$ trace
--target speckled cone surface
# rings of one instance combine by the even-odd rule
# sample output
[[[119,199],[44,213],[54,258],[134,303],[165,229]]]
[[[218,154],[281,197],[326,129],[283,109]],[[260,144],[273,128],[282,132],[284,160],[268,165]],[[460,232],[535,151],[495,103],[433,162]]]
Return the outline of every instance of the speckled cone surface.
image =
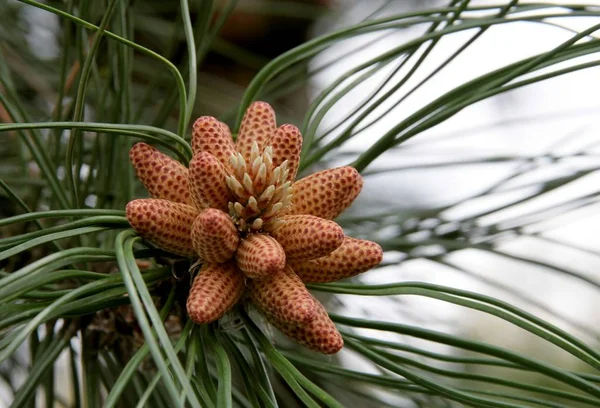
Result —
[[[290,265],[303,282],[308,283],[323,283],[332,282],[351,277],[368,270],[379,264],[382,259],[382,249],[377,243],[370,241],[357,239],[350,237],[345,237],[343,244],[328,255],[318,258],[312,260],[290,261]]]
[[[161,199],[138,199],[128,203],[126,209],[126,215],[129,222],[134,229],[146,239],[155,245],[167,251],[180,255],[192,258],[195,254],[191,241],[191,227],[198,213],[196,208],[183,204]]]
[[[295,179],[299,163],[300,155],[302,147],[302,138],[299,129],[293,125],[286,124],[278,128],[268,144],[272,147],[273,153],[273,166],[277,167],[287,160],[290,171],[286,181]]]
[[[303,324],[308,323],[315,318],[315,302],[303,283],[288,265],[283,271],[267,279],[254,280],[249,283],[249,291],[252,300],[260,310],[265,310],[276,319],[286,323]]]
[[[374,242],[345,237],[342,228],[332,220],[351,205],[360,192],[363,184],[360,174],[349,166],[322,171],[296,181],[303,139],[297,127],[287,124],[277,127],[273,109],[266,102],[255,102],[249,106],[242,120],[235,144],[228,126],[212,117],[204,116],[194,122],[192,132],[192,157],[188,168],[145,143],[139,143],[131,148],[130,157],[138,177],[152,198],[133,200],[127,206],[126,215],[132,227],[149,242],[167,251],[203,264],[194,280],[187,302],[187,311],[192,320],[200,324],[216,321],[243,297],[244,293],[272,323],[284,333],[307,347],[325,354],[335,353],[343,347],[343,340],[323,307],[306,289],[305,282],[329,282],[354,276],[376,266],[382,259],[382,248]]]
[[[315,317],[308,324],[291,324],[283,321],[266,311],[262,312],[272,324],[287,336],[292,338],[302,345],[315,351],[328,355],[335,354],[343,348],[344,342],[334,323],[332,322],[323,306],[314,298],[315,306]]]
[[[308,176],[298,181],[294,185],[294,201],[291,206],[282,211],[281,215],[308,214],[327,219],[334,219],[347,208],[348,208],[361,191],[363,183],[362,177],[353,167],[345,166],[318,172]]]
[[[205,262],[219,264],[227,261],[231,259],[238,246],[239,241],[239,237],[235,228],[229,216],[225,212],[213,208],[209,208],[202,211],[196,218],[191,229],[191,237],[194,248],[199,257]]]
[[[193,321],[199,324],[208,323],[216,320],[223,316],[226,312],[238,302],[245,290],[244,281],[244,275],[238,271],[232,262],[223,264],[205,264],[195,278],[187,300],[187,310],[190,317]]]
[[[200,152],[192,158],[189,165],[191,198],[195,206],[200,209],[205,208],[214,208],[226,211],[228,203],[231,199],[231,195],[225,180],[227,173],[225,166],[209,153],[204,152]]]
[[[293,216],[285,216],[279,218],[278,227],[270,232],[271,236],[277,240],[283,248],[288,259],[301,259],[306,260],[320,257],[330,253],[340,246],[344,239],[344,234],[342,229],[334,222],[317,217],[308,215],[297,215]]]
[[[168,156],[162,153],[155,148],[140,141],[130,149],[129,155],[137,176],[153,198],[165,199],[174,202],[192,205],[188,183],[188,169],[180,163]]]
[[[236,143],[236,150],[248,161],[253,143],[256,142],[261,149],[267,140],[276,132],[276,124],[275,113],[270,105],[261,101],[252,103],[246,111],[241,123],[239,132]]]
[[[230,171],[229,159],[235,151],[233,141],[226,127],[214,117],[203,116],[197,119],[193,126],[192,149],[195,155],[200,152],[208,153],[216,158]]]
[[[237,249],[236,259],[238,267],[249,277],[253,279],[267,278],[280,272],[284,269],[286,262],[286,256],[284,251],[280,244],[272,237],[266,234],[253,234],[243,239]]]

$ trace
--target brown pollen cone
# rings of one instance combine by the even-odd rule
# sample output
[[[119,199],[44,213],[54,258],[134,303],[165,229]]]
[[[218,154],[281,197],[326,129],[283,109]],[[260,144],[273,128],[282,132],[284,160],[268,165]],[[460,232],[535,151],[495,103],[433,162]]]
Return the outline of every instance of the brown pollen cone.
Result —
[[[310,215],[297,215],[280,217],[274,230],[269,231],[272,237],[276,239],[282,246],[288,259],[311,259],[323,256],[331,252],[341,245],[344,239],[344,234],[342,229],[335,222]]]
[[[188,169],[177,161],[162,153],[157,149],[140,141],[130,149],[129,156],[138,177],[144,186],[153,198],[165,199],[174,202],[186,204],[192,204],[189,192],[188,183]]]
[[[251,299],[258,308],[270,314],[280,321],[288,323],[301,324],[305,324],[313,320],[315,316],[315,302],[303,283],[296,275],[290,267],[287,266],[283,271],[269,278],[251,281],[248,286]]]
[[[196,255],[191,238],[191,226],[199,212],[194,207],[161,199],[137,199],[129,202],[126,207],[126,216],[132,228],[146,239],[164,250],[186,257],[192,257]]]
[[[345,166],[332,169],[324,170],[305,177],[295,182],[293,186],[294,190],[294,200],[291,206],[282,211],[281,215],[309,214],[326,219],[333,219],[350,206],[361,190],[363,185],[363,180],[357,170],[349,166]]]
[[[231,170],[229,162],[230,157],[235,151],[234,144],[228,129],[220,122],[215,117],[204,116],[197,119],[193,125],[192,136],[192,149],[195,155],[201,151],[209,153],[215,157],[225,166],[227,170]]]
[[[272,138],[266,143],[272,148],[273,154],[273,166],[276,167],[281,165],[286,159],[288,162],[288,167],[290,171],[286,181],[292,181],[295,179],[297,171],[299,165],[300,155],[302,148],[302,138],[299,129],[293,125],[281,125],[276,131]]]
[[[276,129],[276,124],[275,113],[272,108],[268,103],[258,101],[251,104],[247,109],[241,123],[236,145],[236,149],[247,162],[249,160],[253,142],[256,142],[260,148],[264,147],[265,142],[273,135]]]
[[[225,178],[227,174],[225,167],[218,159],[209,153],[204,152],[200,152],[192,158],[189,165],[191,198],[194,204],[198,209],[209,208],[214,208],[222,210],[227,210],[228,203],[231,199],[231,195],[227,186]]]
[[[198,215],[191,228],[191,237],[194,248],[202,261],[212,263],[222,263],[230,259],[233,255],[239,243],[239,237],[235,228],[229,216],[221,210],[210,208],[203,211]]]
[[[284,251],[280,244],[271,236],[264,234],[251,234],[242,240],[237,250],[236,259],[238,267],[250,278],[255,279],[260,279],[275,275],[284,269],[286,261],[286,256]]]
[[[371,241],[358,239],[350,237],[345,237],[343,244],[331,253],[323,257],[309,260],[290,261],[290,265],[303,282],[308,283],[324,283],[333,282],[355,276],[372,268],[379,264],[382,260],[383,254],[382,248],[376,243]]]
[[[266,311],[262,311],[269,321],[272,324],[284,334],[292,338],[300,344],[315,351],[328,355],[334,354],[340,351],[343,347],[344,343],[341,335],[334,324],[329,317],[324,307],[314,298],[315,308],[315,316],[308,324],[291,324],[283,321]]]
[[[244,282],[244,275],[237,269],[233,263],[229,262],[224,264],[205,264],[195,278],[187,300],[187,310],[188,314],[193,321],[199,324],[210,323],[220,318],[232,307],[239,301],[245,289]]]

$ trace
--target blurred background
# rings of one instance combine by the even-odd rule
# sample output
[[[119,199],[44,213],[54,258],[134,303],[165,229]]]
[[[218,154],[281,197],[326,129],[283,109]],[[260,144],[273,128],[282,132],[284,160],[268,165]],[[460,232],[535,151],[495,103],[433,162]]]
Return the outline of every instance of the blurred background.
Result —
[[[350,281],[370,285],[418,282],[455,288],[497,298],[549,322],[599,349],[600,241],[595,237],[600,225],[600,98],[600,68],[595,66],[506,91],[467,106],[435,126],[428,127],[367,162],[364,154],[389,132],[402,132],[405,120],[453,90],[495,70],[551,50],[600,21],[592,12],[585,16],[546,18],[542,21],[518,21],[445,34],[432,48],[420,44],[408,54],[392,54],[396,48],[422,37],[432,25],[414,18],[409,24],[380,29],[337,41],[313,57],[301,59],[269,82],[261,96],[274,105],[280,123],[293,123],[301,127],[310,147],[304,151],[304,173],[355,162],[365,177],[365,187],[355,205],[338,219],[349,235],[378,241],[386,251],[383,266]],[[215,12],[208,21],[195,21],[203,2],[195,2],[191,8],[192,22],[213,28],[211,42],[198,43],[199,69],[193,117],[211,114],[234,126],[239,103],[253,78],[277,56],[312,39],[366,21],[448,6],[448,1],[239,0],[214,2]],[[0,92],[10,99],[8,88],[15,89],[25,111],[20,113],[23,121],[69,120],[73,115],[82,56],[95,37],[51,13],[13,0],[6,0],[0,11],[0,76],[13,83],[0,82]],[[572,371],[593,372],[590,367],[558,347],[491,314],[425,296],[359,296],[314,288],[329,311],[340,315],[416,326],[507,349]],[[114,56],[123,51],[114,44],[102,42],[92,71],[84,112],[85,121],[147,124],[177,131],[177,93],[169,73],[141,54],[131,54],[130,72],[124,73]],[[442,371],[433,374],[452,386],[488,391],[502,389],[501,384],[473,380],[469,375],[492,376],[573,391],[546,377],[493,364],[465,364],[435,359],[426,353],[438,353],[449,358],[472,357],[470,353],[448,345],[403,334],[353,327],[352,335],[392,342],[423,351],[419,354],[399,349],[393,352]],[[188,56],[178,3],[147,0],[129,2],[127,36],[184,69]],[[126,153],[130,140],[117,143],[106,157],[93,158],[93,147],[106,142],[87,131],[78,151],[79,175],[89,188],[82,202],[90,208],[122,208],[128,198],[113,190],[114,175],[127,170]],[[381,387],[364,379],[355,381],[362,396],[348,392],[348,382],[305,366],[302,371],[347,406],[463,406],[440,397]],[[0,177],[33,209],[53,209],[54,199],[15,132],[5,132],[0,147]],[[25,350],[21,362],[1,367],[4,405],[9,407],[12,395],[27,376],[28,364]],[[387,371],[349,347],[328,361],[357,372],[388,375]],[[106,2],[46,1],[49,6],[77,11],[81,17],[98,25]],[[472,1],[450,3],[472,8],[460,16],[462,22],[499,13],[509,2]],[[49,247],[42,246],[1,262],[5,271],[12,271],[49,253]],[[68,134],[44,130],[50,154],[58,164],[64,155]],[[540,70],[537,75],[596,60],[599,54],[592,52]],[[572,13],[564,7],[524,9],[512,17]],[[0,194],[0,217],[14,216],[22,211],[9,196]],[[288,341],[271,332],[272,339],[285,351],[301,353]],[[69,392],[58,387],[56,406],[71,406]],[[553,396],[545,396],[557,406],[591,406]],[[0,102],[0,123],[19,122]],[[1,231],[0,238],[22,233],[21,225]],[[131,81],[125,95],[120,85],[123,74]],[[285,407],[299,403],[290,396],[281,398]],[[56,175],[64,181],[65,167],[58,166]],[[381,58],[363,69],[356,68],[374,58]],[[526,390],[517,390],[518,395],[539,395]],[[597,32],[580,41],[593,41]],[[535,76],[525,71],[521,79]],[[136,185],[135,196],[144,194]]]

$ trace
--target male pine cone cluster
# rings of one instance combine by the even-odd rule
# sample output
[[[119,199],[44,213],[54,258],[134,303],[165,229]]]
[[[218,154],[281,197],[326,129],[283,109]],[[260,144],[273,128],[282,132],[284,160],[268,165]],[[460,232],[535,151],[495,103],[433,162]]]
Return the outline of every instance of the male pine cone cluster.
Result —
[[[200,324],[212,322],[220,318],[245,295],[274,326],[306,347],[327,354],[337,353],[343,346],[343,340],[324,308],[307,290],[304,283],[331,282],[350,277],[368,270],[381,262],[382,250],[377,243],[345,236],[340,226],[331,221],[352,203],[362,189],[362,178],[354,168],[346,166],[322,171],[295,181],[303,140],[298,129],[289,123],[276,128],[275,113],[266,102],[254,102],[246,112],[235,144],[227,125],[212,117],[201,117],[194,123],[192,141],[193,156],[188,168],[143,142],[132,146],[130,157],[138,177],[153,198],[133,200],[127,204],[126,214],[131,226],[143,237],[162,249],[182,256],[201,259],[202,266],[193,283],[187,302],[187,311],[192,320]]]

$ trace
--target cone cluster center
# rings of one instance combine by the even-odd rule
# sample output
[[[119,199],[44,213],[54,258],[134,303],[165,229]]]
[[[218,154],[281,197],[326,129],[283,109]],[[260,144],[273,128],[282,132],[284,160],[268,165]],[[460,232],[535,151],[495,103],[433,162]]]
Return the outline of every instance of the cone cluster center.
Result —
[[[289,180],[289,172],[287,160],[276,166],[273,161],[273,151],[271,146],[266,146],[261,152],[256,141],[252,146],[249,162],[248,163],[240,153],[231,154],[230,161],[232,173],[225,178],[233,199],[228,204],[229,214],[240,233],[245,234],[257,232],[273,227],[279,213],[284,208],[290,205],[292,200],[292,184]]]

